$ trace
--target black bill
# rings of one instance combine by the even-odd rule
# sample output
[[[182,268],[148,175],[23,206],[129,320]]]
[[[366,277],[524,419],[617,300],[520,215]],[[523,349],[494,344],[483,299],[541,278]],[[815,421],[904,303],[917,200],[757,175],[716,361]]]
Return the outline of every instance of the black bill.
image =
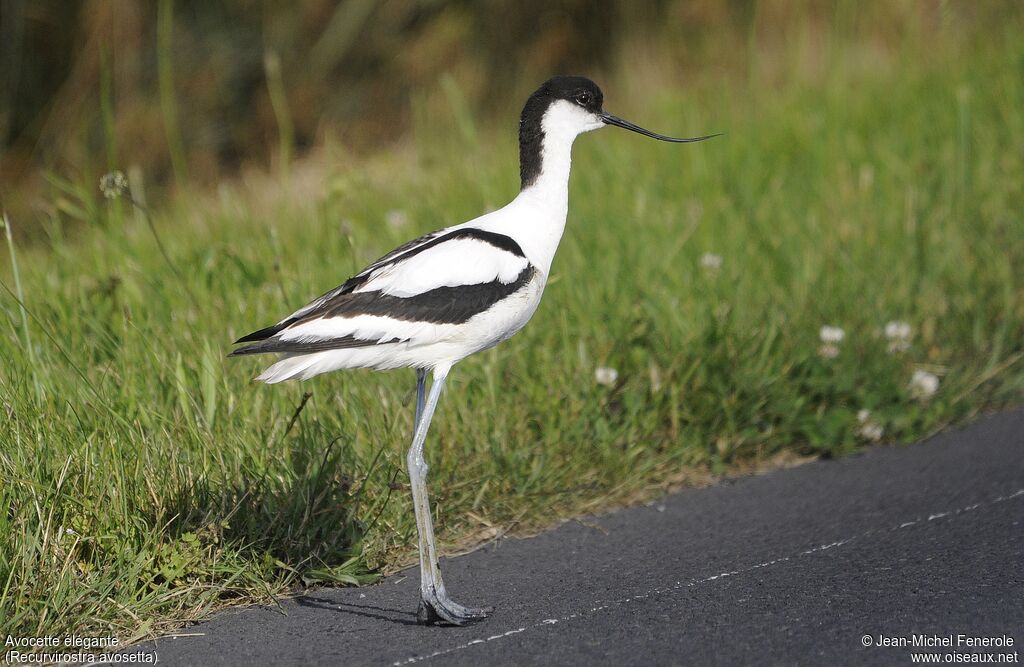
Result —
[[[606,112],[601,112],[600,117],[607,124],[617,126],[650,137],[660,140],[669,142],[682,143],[699,142],[713,137],[720,136],[720,134],[714,134],[705,136],[689,138],[679,138],[671,137],[655,133]]]

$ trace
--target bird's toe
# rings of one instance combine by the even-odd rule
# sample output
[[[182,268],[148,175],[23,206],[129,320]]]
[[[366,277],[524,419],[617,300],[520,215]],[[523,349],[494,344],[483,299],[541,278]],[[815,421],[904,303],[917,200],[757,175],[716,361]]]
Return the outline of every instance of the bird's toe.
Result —
[[[440,599],[428,600],[421,598],[417,614],[418,623],[426,625],[433,625],[444,624],[460,626],[479,621],[485,618],[493,611],[493,607],[477,608],[467,608],[449,599]]]

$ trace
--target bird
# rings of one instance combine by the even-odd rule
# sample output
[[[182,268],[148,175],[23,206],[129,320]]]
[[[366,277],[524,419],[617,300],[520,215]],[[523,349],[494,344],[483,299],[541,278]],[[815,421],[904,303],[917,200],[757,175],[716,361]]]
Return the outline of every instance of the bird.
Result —
[[[454,365],[470,355],[495,346],[518,332],[537,311],[567,219],[571,150],[577,135],[614,125],[657,140],[678,143],[699,142],[718,135],[678,138],[655,133],[604,111],[602,91],[592,80],[579,76],[556,76],[543,83],[525,102],[519,121],[520,192],[508,205],[461,224],[434,231],[399,246],[344,282],[272,325],[239,338],[231,356],[273,353],[280,357],[255,379],[270,384],[351,368],[415,368],[417,384],[413,435],[406,459],[417,527],[420,574],[420,597],[416,618],[421,625],[460,625],[479,621],[494,610],[490,607],[466,607],[452,600],[442,579],[427,490],[428,467],[424,452],[427,434],[445,382]]]

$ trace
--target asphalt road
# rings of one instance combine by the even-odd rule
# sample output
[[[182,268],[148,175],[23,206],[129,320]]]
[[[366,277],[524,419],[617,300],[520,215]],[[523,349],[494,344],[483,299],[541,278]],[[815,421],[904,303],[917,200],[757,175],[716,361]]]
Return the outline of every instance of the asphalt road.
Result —
[[[1020,662],[1024,637],[1024,411],[984,418],[970,427],[912,446],[878,448],[841,460],[823,461],[677,494],[653,504],[571,523],[533,539],[506,540],[464,557],[443,561],[447,585],[457,601],[470,605],[492,604],[497,610],[484,623],[460,628],[420,627],[414,623],[419,574],[411,569],[368,588],[319,589],[274,608],[251,608],[226,612],[181,632],[191,634],[127,649],[155,652],[163,665],[424,665],[911,664],[912,652],[931,651],[950,661],[968,652],[1016,654]],[[876,646],[877,641],[911,641],[915,633],[953,643],[935,648]],[[968,647],[957,636],[1000,639],[1011,646]]]

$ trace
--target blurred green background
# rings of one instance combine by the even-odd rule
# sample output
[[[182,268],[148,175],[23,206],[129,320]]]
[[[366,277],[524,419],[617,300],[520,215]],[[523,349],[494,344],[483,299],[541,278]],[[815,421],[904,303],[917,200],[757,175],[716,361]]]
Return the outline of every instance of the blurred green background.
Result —
[[[840,63],[871,70],[929,57],[928,43],[968,42],[1021,17],[1021,2],[859,1],[652,0],[392,1],[367,0],[286,2],[171,0],[138,3],[133,0],[2,0],[0,12],[0,204],[19,220],[52,206],[44,176],[47,169],[73,180],[91,180],[109,168],[137,166],[151,191],[173,184],[211,184],[249,168],[275,168],[333,141],[358,156],[401,141],[415,125],[417,114],[449,116],[452,97],[469,112],[500,121],[506,133],[526,94],[553,73],[582,73],[610,87],[609,100],[621,104],[626,94],[657,95],[646,84],[683,89],[701,77],[732,87],[765,78],[786,85],[823,79]]]

